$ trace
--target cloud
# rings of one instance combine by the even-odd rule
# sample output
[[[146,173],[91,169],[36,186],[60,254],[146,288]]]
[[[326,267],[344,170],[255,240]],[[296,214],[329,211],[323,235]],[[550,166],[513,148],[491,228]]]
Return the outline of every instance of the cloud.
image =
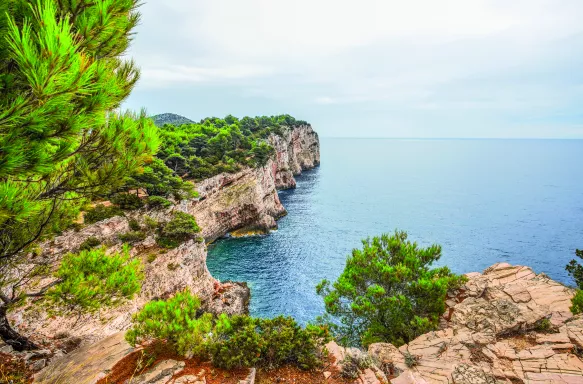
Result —
[[[185,92],[193,98],[214,93],[204,105],[215,113],[230,114],[235,105],[247,107],[248,113],[295,113],[299,118],[319,122],[322,135],[347,135],[353,129],[354,121],[359,121],[358,134],[368,136],[414,135],[453,136],[529,135],[527,126],[542,121],[532,132],[539,134],[555,123],[565,127],[549,133],[566,132],[571,136],[579,127],[579,105],[583,95],[583,75],[579,75],[583,59],[583,26],[578,18],[583,12],[581,0],[412,0],[408,1],[378,0],[297,0],[292,2],[273,0],[224,0],[220,1],[184,0],[159,1],[151,0],[141,8],[143,18],[130,54],[142,66],[142,79],[127,104],[134,109],[143,106],[156,110],[161,103],[147,90],[154,89],[171,95],[179,88],[185,90],[173,104],[175,112],[202,119],[206,113],[183,100]]]

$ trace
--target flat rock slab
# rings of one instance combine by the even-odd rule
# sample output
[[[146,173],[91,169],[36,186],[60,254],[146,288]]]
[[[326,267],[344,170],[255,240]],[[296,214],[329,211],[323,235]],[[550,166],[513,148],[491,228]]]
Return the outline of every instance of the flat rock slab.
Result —
[[[34,383],[45,384],[59,384],[63,383],[86,384],[93,384],[103,377],[105,377],[108,373],[119,360],[131,353],[135,350],[124,340],[124,332],[119,332],[108,337],[96,343],[84,346],[69,354],[53,360],[50,364],[36,375],[35,374]]]

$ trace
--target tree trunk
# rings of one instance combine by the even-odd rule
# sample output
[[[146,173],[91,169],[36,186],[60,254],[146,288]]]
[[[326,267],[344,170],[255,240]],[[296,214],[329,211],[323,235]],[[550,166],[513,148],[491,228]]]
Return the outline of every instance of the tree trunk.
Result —
[[[0,305],[0,336],[4,342],[11,346],[14,350],[19,351],[32,350],[39,349],[39,347],[27,338],[21,335],[13,329],[11,328],[6,315],[8,309],[7,305]]]

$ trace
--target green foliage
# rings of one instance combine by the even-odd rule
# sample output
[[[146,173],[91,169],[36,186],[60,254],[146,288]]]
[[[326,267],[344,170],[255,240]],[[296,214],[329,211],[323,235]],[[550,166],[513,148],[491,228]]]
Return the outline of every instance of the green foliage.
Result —
[[[171,206],[172,206],[172,202],[171,202],[163,197],[159,196],[149,196],[147,202],[148,208],[151,209],[167,208]]]
[[[10,0],[0,2],[0,149],[0,261],[15,257],[34,241],[63,230],[75,219],[81,205],[88,199],[106,195],[123,184],[123,179],[151,159],[159,144],[156,128],[146,114],[120,113],[116,112],[130,93],[140,74],[132,62],[120,59],[128,47],[132,31],[140,18],[137,12],[138,0],[95,1],[87,0],[58,2],[47,0],[32,1]],[[7,261],[1,261],[0,268],[8,268]]]
[[[123,234],[118,235],[118,237],[122,242],[127,243],[133,243],[141,241],[145,239],[146,238],[146,234],[142,231],[130,231]]]
[[[120,193],[115,195],[110,199],[111,203],[115,204],[124,210],[135,210],[140,208],[144,205],[142,201],[136,194],[130,193]]]
[[[292,318],[280,317],[272,319],[262,319],[250,317],[246,315],[238,315],[230,317],[224,314],[219,316],[214,324],[210,314],[199,315],[200,300],[185,290],[166,301],[156,301],[149,303],[133,317],[133,327],[126,333],[126,339],[132,346],[156,339],[165,339],[182,355],[203,358],[210,357],[214,366],[227,369],[256,366],[270,369],[286,364],[292,364],[304,369],[310,369],[322,364],[322,345],[329,340],[328,328],[312,325],[302,328]]]
[[[93,208],[89,209],[84,216],[84,223],[90,224],[98,222],[115,216],[123,216],[123,211],[119,207],[115,206],[105,206],[102,204],[98,204]]]
[[[575,315],[581,313],[583,313],[583,290],[578,289],[576,292],[575,296],[573,297],[571,301],[572,305],[570,308],[571,312]]]
[[[207,344],[213,365],[218,367],[227,369],[257,366],[272,369],[285,364],[291,364],[304,369],[311,369],[318,366],[322,363],[321,347],[324,342],[328,340],[328,333],[326,328],[310,325],[305,328],[300,327],[291,317],[280,316],[272,319],[264,319],[254,318],[244,315],[229,317],[222,314],[216,322],[212,341]]]
[[[265,116],[253,118],[246,117],[240,120],[232,116],[228,116],[223,119],[215,118],[207,118],[196,124],[184,124],[180,126],[164,125],[160,131],[162,143],[158,156],[163,162],[175,175],[195,179],[207,178],[223,172],[236,172],[245,166],[255,167],[265,165],[274,152],[273,148],[264,140],[271,134],[281,134],[285,126],[291,127],[308,124],[306,122],[297,120],[288,115],[266,117]]]
[[[130,259],[128,246],[120,253],[106,254],[106,248],[101,248],[81,251],[77,254],[69,254],[65,256],[55,275],[58,279],[59,283],[53,287],[47,292],[47,296],[52,302],[66,306],[72,309],[79,309],[89,311],[98,310],[101,306],[117,304],[123,300],[132,298],[141,288],[141,283],[144,278],[140,261],[136,259]]]
[[[186,241],[195,238],[200,230],[193,216],[184,212],[178,211],[173,211],[172,219],[163,225],[156,240],[159,245],[166,248],[174,248]]]
[[[397,231],[391,235],[387,234],[363,241],[363,249],[354,249],[351,256],[347,259],[345,269],[336,282],[331,285],[326,279],[317,286],[318,293],[324,297],[326,311],[340,320],[341,325],[335,327],[336,336],[341,343],[348,345],[368,345],[375,342],[389,342],[397,346],[407,343],[420,335],[437,327],[439,317],[444,311],[447,290],[457,287],[464,281],[463,277],[455,275],[447,267],[429,268],[441,257],[441,246],[435,245],[422,249],[416,243],[408,241],[406,232]]]
[[[575,295],[572,299],[571,313],[576,314],[583,312],[583,293],[581,293],[583,289],[583,266],[576,260],[573,258],[565,268],[569,275],[573,278],[578,289]],[[583,250],[577,249],[575,253],[578,258],[583,259]]]
[[[129,228],[133,231],[140,231],[141,229],[141,227],[137,219],[133,218],[129,220],[128,223]]]
[[[88,238],[80,244],[79,249],[81,251],[86,250],[84,251],[89,250],[98,246],[101,244],[100,240],[97,238],[92,236]]]
[[[137,170],[134,174],[126,178],[124,189],[143,189],[151,196],[173,197],[178,200],[198,196],[191,183],[183,180],[159,158],[153,158],[150,163],[146,166]]]
[[[144,308],[133,316],[133,326],[126,334],[126,339],[132,346],[155,339],[164,339],[174,347],[179,354],[192,356],[201,357],[206,356],[206,339],[212,328],[212,314],[205,314],[197,319],[197,312],[200,307],[200,300],[187,291],[183,291],[167,301],[158,300],[146,304]]]

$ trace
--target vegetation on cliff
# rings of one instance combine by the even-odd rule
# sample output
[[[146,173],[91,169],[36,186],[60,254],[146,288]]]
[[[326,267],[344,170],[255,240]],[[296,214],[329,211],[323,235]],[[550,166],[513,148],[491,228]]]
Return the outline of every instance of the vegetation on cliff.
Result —
[[[201,179],[210,177],[222,172],[236,172],[245,166],[255,167],[264,165],[273,153],[273,148],[264,140],[271,134],[281,134],[283,127],[291,127],[308,124],[306,122],[297,120],[288,115],[277,116],[245,117],[241,119],[232,116],[228,116],[223,119],[217,118],[207,118],[196,124],[185,124],[177,126],[167,124],[160,128],[160,135],[162,142],[158,156],[175,174],[184,178]]]
[[[214,366],[227,369],[256,366],[272,369],[288,363],[304,369],[310,369],[322,364],[322,345],[329,339],[327,327],[310,325],[304,328],[300,326],[290,317],[277,317],[273,319],[261,319],[243,315],[229,316],[222,314],[216,318],[207,313],[200,314],[200,300],[187,291],[183,291],[166,301],[158,300],[149,303],[133,317],[134,326],[126,334],[126,340],[133,345],[149,342],[155,339],[166,340],[180,355],[210,360]]]
[[[461,285],[465,278],[454,274],[446,267],[430,268],[441,256],[441,246],[435,245],[425,248],[419,247],[417,243],[409,241],[405,232],[397,231],[395,233],[364,240],[362,249],[354,249],[352,255],[348,257],[344,271],[334,283],[324,280],[317,287],[318,293],[323,296],[327,313],[335,317],[340,321],[340,325],[332,324],[337,340],[346,345],[365,346],[377,342],[389,342],[397,346],[407,343],[422,334],[437,328],[439,319],[444,312],[447,291]]]

